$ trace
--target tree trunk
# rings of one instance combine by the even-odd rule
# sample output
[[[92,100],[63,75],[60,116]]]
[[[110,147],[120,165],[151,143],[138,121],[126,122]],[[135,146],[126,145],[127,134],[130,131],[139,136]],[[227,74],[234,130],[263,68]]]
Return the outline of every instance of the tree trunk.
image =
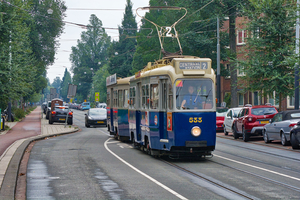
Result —
[[[230,82],[231,88],[231,107],[237,107],[238,105],[237,86],[237,69],[235,59],[236,61],[236,42],[235,23],[236,17],[234,13],[236,11],[233,9],[231,9],[233,13],[229,12],[229,31],[230,59],[230,74],[231,78]]]

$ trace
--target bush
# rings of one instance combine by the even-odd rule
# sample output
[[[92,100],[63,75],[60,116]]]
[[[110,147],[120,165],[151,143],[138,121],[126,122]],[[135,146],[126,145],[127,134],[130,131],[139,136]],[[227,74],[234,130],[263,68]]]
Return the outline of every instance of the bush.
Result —
[[[13,112],[15,116],[15,119],[18,120],[24,118],[26,113],[25,112],[23,109],[19,108],[15,108]]]

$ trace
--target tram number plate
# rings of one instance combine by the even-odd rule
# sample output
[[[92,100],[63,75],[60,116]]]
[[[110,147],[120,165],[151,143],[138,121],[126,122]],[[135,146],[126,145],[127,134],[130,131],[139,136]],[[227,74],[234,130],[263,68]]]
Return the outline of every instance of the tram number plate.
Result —
[[[186,141],[186,147],[207,147],[207,141]]]

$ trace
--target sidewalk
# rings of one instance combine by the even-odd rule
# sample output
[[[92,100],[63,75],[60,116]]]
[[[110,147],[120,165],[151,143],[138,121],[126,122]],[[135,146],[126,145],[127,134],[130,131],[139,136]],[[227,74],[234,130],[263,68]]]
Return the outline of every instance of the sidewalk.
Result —
[[[77,126],[71,125],[73,126],[68,125],[64,128],[64,124],[57,124],[57,123],[50,125],[43,114],[43,119],[41,113],[42,111],[40,106],[39,106],[21,121],[16,123],[9,123],[11,130],[5,132],[1,132],[0,137],[0,199],[13,199],[14,197],[15,189],[18,173],[18,169],[20,162],[27,147],[32,141],[39,140],[51,136],[75,132],[79,130]]]

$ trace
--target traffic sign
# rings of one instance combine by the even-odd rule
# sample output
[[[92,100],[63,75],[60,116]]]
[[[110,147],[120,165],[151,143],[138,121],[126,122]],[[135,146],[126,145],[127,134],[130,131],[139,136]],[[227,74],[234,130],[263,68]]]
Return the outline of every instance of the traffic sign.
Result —
[[[95,101],[98,102],[99,102],[100,95],[99,92],[95,92]]]

